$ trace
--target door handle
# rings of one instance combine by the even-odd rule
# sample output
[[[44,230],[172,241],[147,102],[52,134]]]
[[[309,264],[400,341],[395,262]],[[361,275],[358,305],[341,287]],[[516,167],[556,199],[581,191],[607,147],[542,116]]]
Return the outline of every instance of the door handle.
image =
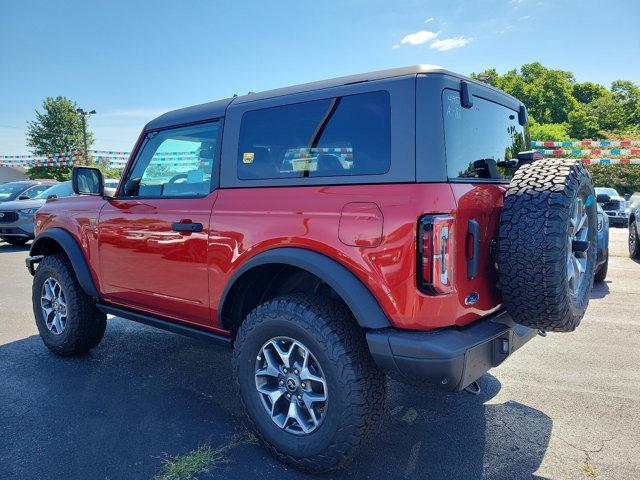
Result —
[[[183,221],[180,222],[172,223],[171,227],[173,231],[180,232],[201,232],[203,229],[203,225],[200,223],[195,223]]]
[[[467,249],[466,259],[467,269],[467,278],[472,279],[477,275],[479,263],[480,239],[480,224],[475,220],[468,220],[468,233],[467,242],[470,242],[471,252]]]

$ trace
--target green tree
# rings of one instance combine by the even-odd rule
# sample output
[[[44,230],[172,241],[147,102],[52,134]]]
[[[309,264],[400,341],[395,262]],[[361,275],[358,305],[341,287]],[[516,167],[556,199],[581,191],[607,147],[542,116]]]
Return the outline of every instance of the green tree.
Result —
[[[580,83],[576,83],[573,87],[572,92],[575,99],[579,102],[583,104],[588,104],[601,97],[605,96],[609,93],[607,89],[602,85],[590,82],[584,82]]]
[[[571,139],[567,129],[567,125],[563,123],[553,124],[541,124],[537,122],[531,117],[528,127],[531,140],[546,141],[544,140],[567,141]]]
[[[593,101],[586,106],[591,116],[596,117],[601,130],[613,132],[621,130],[628,126],[627,119],[627,114],[620,100],[610,93]]]
[[[572,139],[580,140],[601,138],[599,131],[600,129],[598,119],[599,118],[589,112],[586,107],[581,104],[575,109],[568,114],[568,133]]]
[[[44,111],[35,110],[36,117],[34,121],[28,121],[26,143],[35,155],[41,155],[59,152],[68,152],[74,150],[81,150],[84,146],[83,141],[82,120],[80,115],[76,112],[77,104],[68,98],[60,96],[55,98],[49,97],[44,100],[42,106]],[[55,166],[53,167],[34,167],[29,169],[27,174],[31,178],[52,178],[60,181],[70,179],[71,166]],[[88,130],[87,135],[88,148],[93,144],[93,134]]]
[[[620,103],[625,115],[625,125],[636,125],[640,124],[640,87],[632,82],[627,80],[617,80],[612,83],[611,91],[615,99]]]

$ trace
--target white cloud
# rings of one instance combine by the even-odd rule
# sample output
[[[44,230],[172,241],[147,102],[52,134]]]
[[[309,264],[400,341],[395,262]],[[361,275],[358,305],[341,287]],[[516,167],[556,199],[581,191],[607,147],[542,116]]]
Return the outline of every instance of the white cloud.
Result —
[[[522,15],[519,19],[519,20],[523,21],[521,20],[526,20],[530,18],[530,15],[525,15],[523,17]]]
[[[425,24],[427,24],[432,22],[436,19],[434,17],[430,17],[425,20]]]
[[[400,45],[397,44],[393,46],[392,49],[396,49],[400,48]]]
[[[497,34],[503,34],[512,29],[513,29],[513,25],[509,25],[501,29],[496,31]]]
[[[471,38],[459,37],[457,38],[451,38],[434,41],[430,46],[430,48],[435,49],[439,51],[445,51],[457,48],[463,47],[469,43],[474,39]]]
[[[435,38],[440,32],[434,32],[423,30],[417,32],[409,34],[402,38],[401,44],[419,45],[424,43]]]

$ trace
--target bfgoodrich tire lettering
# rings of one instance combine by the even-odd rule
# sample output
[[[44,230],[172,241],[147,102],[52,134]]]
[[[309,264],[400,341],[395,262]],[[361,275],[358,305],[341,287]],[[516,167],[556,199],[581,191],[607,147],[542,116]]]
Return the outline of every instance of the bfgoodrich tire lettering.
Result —
[[[592,179],[582,163],[568,160],[550,159],[533,162],[523,166],[516,171],[506,194],[499,229],[498,265],[499,279],[504,305],[515,321],[523,325],[546,330],[567,332],[575,329],[582,318],[587,307],[593,283],[596,258],[597,223],[595,196]],[[573,226],[572,213],[581,208],[578,215],[583,219]],[[572,275],[578,268],[582,270],[581,281],[577,282]],[[579,229],[579,238],[573,237]]]
[[[68,356],[86,352],[99,344],[105,331],[106,325],[106,315],[97,310],[91,298],[84,293],[75,276],[74,271],[67,258],[64,254],[47,255],[41,262],[36,270],[33,283],[32,298],[34,314],[38,330],[43,341],[48,348],[57,355]],[[44,284],[52,280],[61,287],[66,305],[64,328],[58,333],[47,326],[47,322],[42,306],[42,299]]]
[[[233,364],[241,398],[248,416],[266,447],[279,459],[301,470],[316,472],[323,472],[338,468],[348,461],[362,444],[375,430],[382,415],[385,396],[385,376],[375,365],[369,353],[363,333],[344,306],[327,298],[295,294],[278,298],[261,305],[249,314],[239,329],[234,348]],[[276,424],[266,410],[256,387],[256,359],[266,342],[279,336],[298,341],[312,352],[325,378],[328,401],[322,424],[306,435],[290,433]]]

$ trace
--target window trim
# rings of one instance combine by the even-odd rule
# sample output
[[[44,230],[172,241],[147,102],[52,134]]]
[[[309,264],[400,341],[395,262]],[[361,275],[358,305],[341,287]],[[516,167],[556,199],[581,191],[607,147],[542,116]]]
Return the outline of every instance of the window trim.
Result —
[[[217,117],[211,119],[152,129],[145,129],[142,133],[132,161],[128,162],[127,166],[119,183],[119,187],[115,196],[110,198],[121,200],[150,199],[169,199],[173,200],[184,199],[192,199],[205,198],[219,188],[219,176],[221,159],[224,122],[224,117]],[[182,128],[200,125],[208,123],[218,123],[217,141],[215,150],[218,161],[212,165],[211,179],[209,183],[209,192],[204,194],[192,195],[157,195],[133,196],[121,195],[120,192],[124,187],[139,160],[142,153],[149,139],[149,134]]]

